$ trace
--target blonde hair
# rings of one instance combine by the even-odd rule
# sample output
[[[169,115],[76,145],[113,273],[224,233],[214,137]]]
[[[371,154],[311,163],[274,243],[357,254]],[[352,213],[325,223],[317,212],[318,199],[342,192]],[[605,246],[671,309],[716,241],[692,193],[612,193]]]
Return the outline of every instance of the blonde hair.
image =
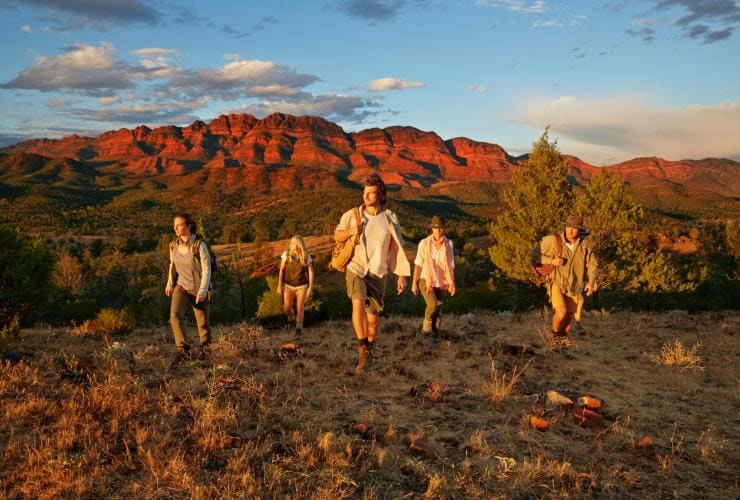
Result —
[[[303,239],[300,235],[295,235],[290,239],[289,249],[288,253],[291,254],[291,249],[295,247],[298,255],[301,266],[306,266],[308,258],[308,252],[305,243]]]

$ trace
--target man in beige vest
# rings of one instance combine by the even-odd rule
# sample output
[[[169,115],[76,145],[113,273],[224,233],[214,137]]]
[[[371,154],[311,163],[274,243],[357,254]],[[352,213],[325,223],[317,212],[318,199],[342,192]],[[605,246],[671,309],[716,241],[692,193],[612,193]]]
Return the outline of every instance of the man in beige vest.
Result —
[[[552,322],[552,334],[556,344],[567,343],[567,337],[573,320],[584,293],[588,296],[597,290],[596,280],[598,263],[590,243],[584,239],[585,226],[582,216],[569,216],[564,223],[565,228],[562,234],[545,236],[532,251],[532,261],[538,264],[549,264],[555,266],[553,271],[548,276],[547,289],[554,312]]]
[[[360,208],[360,221],[355,220],[354,209],[344,212],[335,230],[335,241],[342,242],[354,235],[361,235],[351,260],[347,266],[346,275],[347,294],[352,303],[352,321],[355,334],[358,341],[358,363],[355,371],[359,375],[364,373],[370,358],[372,346],[379,328],[379,314],[383,310],[387,275],[391,272],[397,276],[397,293],[401,294],[406,289],[406,277],[410,276],[410,265],[404,252],[400,226],[396,214],[385,208],[387,196],[384,182],[377,176],[369,176],[364,180],[363,204]]]

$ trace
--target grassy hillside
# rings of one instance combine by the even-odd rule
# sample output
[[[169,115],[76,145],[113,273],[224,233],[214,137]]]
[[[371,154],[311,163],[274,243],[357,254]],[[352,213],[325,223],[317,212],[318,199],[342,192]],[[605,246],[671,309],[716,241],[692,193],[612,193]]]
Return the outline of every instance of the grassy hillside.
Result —
[[[319,498],[428,496],[433,497],[736,497],[738,492],[738,375],[740,371],[739,314],[732,312],[690,316],[681,312],[662,314],[592,312],[584,318],[585,334],[576,336],[574,346],[558,349],[543,341],[548,322],[542,314],[474,314],[446,318],[442,338],[432,341],[416,335],[419,318],[384,318],[371,371],[361,379],[354,375],[355,347],[349,322],[329,322],[306,328],[298,353],[282,352],[278,347],[292,335],[286,330],[267,331],[245,324],[218,327],[212,359],[168,368],[173,343],[167,329],[141,330],[120,339],[74,338],[67,329],[24,330],[19,362],[0,366],[0,450],[0,491],[4,497],[263,497],[294,496]],[[576,422],[577,406],[559,406],[545,395],[553,389],[563,396],[593,395],[603,401],[602,425],[581,428]],[[655,363],[663,348],[678,341],[688,348],[700,342],[692,360],[704,368],[687,370]],[[541,432],[530,427],[532,415],[548,421],[549,430]]]

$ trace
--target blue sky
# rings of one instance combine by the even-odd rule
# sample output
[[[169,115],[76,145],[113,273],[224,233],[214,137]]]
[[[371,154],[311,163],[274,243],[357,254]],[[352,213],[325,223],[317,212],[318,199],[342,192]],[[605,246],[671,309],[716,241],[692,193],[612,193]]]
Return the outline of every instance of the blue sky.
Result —
[[[261,117],[276,111],[324,116],[350,131],[394,125],[409,125],[439,133],[445,139],[460,136],[499,144],[514,155],[526,152],[548,123],[562,150],[595,164],[608,164],[639,156],[659,156],[669,159],[716,157],[740,158],[740,2],[735,0],[622,0],[561,2],[545,0],[287,0],[191,2],[187,1],[147,2],[140,0],[0,0],[0,40],[5,52],[0,64],[0,145],[32,137],[58,137],[75,133],[92,136],[106,130],[140,125],[187,124],[196,119],[208,121],[223,113],[244,112]]]

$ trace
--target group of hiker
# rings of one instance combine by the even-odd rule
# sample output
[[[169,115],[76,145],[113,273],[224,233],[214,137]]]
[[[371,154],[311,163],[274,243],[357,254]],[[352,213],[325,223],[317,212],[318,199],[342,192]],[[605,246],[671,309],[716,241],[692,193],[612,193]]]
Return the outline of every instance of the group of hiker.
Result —
[[[404,251],[404,243],[397,214],[386,208],[388,194],[383,180],[374,174],[363,180],[362,206],[352,208],[343,214],[334,232],[335,250],[331,265],[345,272],[347,296],[351,300],[353,329],[358,345],[357,375],[365,372],[372,357],[372,351],[379,329],[379,316],[384,308],[386,285],[390,273],[396,276],[396,292],[400,295],[406,290],[408,277],[412,276],[411,291],[414,295],[421,294],[426,304],[421,330],[423,335],[433,335],[440,331],[442,307],[447,296],[456,294],[454,250],[453,242],[445,236],[445,220],[437,214],[431,218],[431,234],[419,242],[412,269]],[[176,346],[173,364],[189,359],[203,359],[208,356],[211,340],[208,311],[213,260],[208,247],[197,235],[197,222],[188,214],[176,214],[172,225],[177,238],[170,244],[170,259],[166,295],[171,297],[170,322]],[[555,343],[566,343],[574,319],[583,303],[583,294],[590,295],[596,291],[597,260],[586,237],[588,233],[581,216],[570,216],[564,223],[564,232],[546,236],[532,250],[532,263],[538,273],[544,277],[553,309],[552,334]],[[294,236],[281,258],[277,290],[283,299],[283,309],[289,321],[294,322],[296,338],[302,335],[305,303],[312,293],[314,282],[313,263],[302,237]],[[184,329],[185,313],[189,306],[193,310],[200,340],[199,347],[192,353]],[[333,258],[343,253],[343,260],[337,264]]]

